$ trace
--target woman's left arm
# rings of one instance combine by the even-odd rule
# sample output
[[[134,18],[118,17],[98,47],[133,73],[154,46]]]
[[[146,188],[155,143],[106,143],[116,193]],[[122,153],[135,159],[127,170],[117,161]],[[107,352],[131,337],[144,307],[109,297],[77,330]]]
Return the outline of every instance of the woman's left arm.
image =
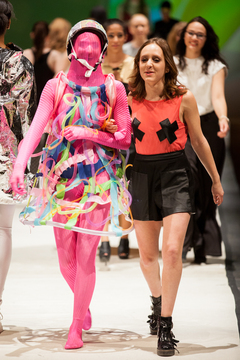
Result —
[[[212,87],[211,92],[212,98],[212,102],[214,109],[215,112],[219,120],[219,124],[220,130],[217,134],[220,138],[224,138],[227,134],[229,130],[229,121],[227,117],[227,107],[224,90],[225,82],[225,68],[222,68],[221,70],[216,73],[213,77],[212,82]]]
[[[190,91],[188,91],[183,97],[180,110],[180,116],[186,123],[188,127],[188,130],[191,141],[191,144],[198,157],[202,163],[212,180],[212,189],[213,199],[216,205],[220,205],[222,202],[224,193],[222,187],[220,179],[214,160],[210,147],[207,141],[202,132],[198,110],[196,101],[193,95]]]

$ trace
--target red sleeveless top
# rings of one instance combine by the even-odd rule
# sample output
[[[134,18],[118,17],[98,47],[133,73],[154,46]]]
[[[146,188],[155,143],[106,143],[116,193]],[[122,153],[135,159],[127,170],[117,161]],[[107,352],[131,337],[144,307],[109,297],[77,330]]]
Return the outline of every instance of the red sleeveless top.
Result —
[[[139,101],[132,99],[132,124],[135,140],[136,151],[138,154],[149,155],[173,152],[183,150],[187,140],[187,125],[182,122],[179,117],[179,112],[182,99],[182,95],[173,99],[167,100],[151,101],[147,100]]]

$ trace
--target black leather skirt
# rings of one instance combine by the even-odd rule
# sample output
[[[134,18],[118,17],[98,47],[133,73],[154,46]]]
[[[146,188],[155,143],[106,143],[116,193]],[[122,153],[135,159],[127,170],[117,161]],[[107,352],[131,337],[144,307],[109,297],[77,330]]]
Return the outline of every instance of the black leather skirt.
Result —
[[[161,221],[163,218],[172,214],[181,212],[194,213],[194,193],[193,180],[190,165],[183,150],[171,153],[152,155],[144,155],[136,154],[133,166],[130,182],[129,189],[132,196],[132,203],[131,208],[134,219],[144,221]]]

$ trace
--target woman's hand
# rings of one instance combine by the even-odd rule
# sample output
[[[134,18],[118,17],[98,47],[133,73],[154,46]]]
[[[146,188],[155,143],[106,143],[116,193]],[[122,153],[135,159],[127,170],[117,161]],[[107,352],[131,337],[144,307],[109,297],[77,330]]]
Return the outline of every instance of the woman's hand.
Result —
[[[212,184],[212,190],[211,188],[212,192],[213,198],[214,203],[218,206],[221,205],[222,201],[223,201],[223,197],[224,193],[220,180],[217,182]]]
[[[111,133],[114,134],[118,129],[117,125],[115,125],[115,121],[114,119],[110,119],[107,123],[105,129],[106,131]]]
[[[220,130],[217,134],[220,138],[224,138],[227,134],[230,128],[229,126],[229,122],[224,118],[220,118],[219,120],[219,124]]]

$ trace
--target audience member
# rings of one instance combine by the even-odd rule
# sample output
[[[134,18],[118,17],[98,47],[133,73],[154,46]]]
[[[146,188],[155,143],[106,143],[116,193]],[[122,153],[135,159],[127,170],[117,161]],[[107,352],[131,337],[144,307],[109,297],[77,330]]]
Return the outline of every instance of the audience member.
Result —
[[[90,12],[90,18],[96,21],[102,25],[104,24],[107,19],[107,13],[104,7],[99,5],[92,8]]]
[[[132,36],[132,40],[128,42],[123,45],[123,51],[124,53],[133,57],[136,55],[138,50],[142,45],[148,38],[149,30],[150,32],[149,22],[148,18],[144,15],[139,13],[138,14],[134,14],[129,21],[128,30],[129,32]]]
[[[224,91],[224,84],[227,71],[227,64],[220,54],[218,44],[218,37],[208,22],[203,17],[194,17],[184,28],[177,46],[178,55],[174,58],[179,73],[178,80],[188,88],[192,92],[196,99],[200,116],[202,130],[209,143],[218,171],[221,177],[225,155],[225,143],[224,138],[227,134],[229,130],[229,121],[227,117],[227,106]],[[216,216],[216,205],[212,199],[211,186],[211,179],[202,164],[197,157],[191,146],[189,138],[186,144],[186,154],[190,163],[195,180],[195,200],[196,214],[191,217],[183,248],[183,258],[186,258],[187,251],[193,247],[195,255],[195,263],[200,264],[206,262],[206,255],[217,256],[221,256],[221,231]]]
[[[181,33],[183,29],[186,25],[188,23],[184,22],[180,21],[181,22],[177,22],[172,28],[167,37],[167,41],[171,50],[173,55],[176,55],[176,50],[177,44],[180,39]]]
[[[148,19],[149,11],[149,10],[145,0],[126,0],[119,6],[118,11],[118,17],[123,21],[127,21],[135,14],[139,13],[144,14]]]
[[[171,17],[171,3],[168,1],[162,1],[160,5],[160,10],[162,18],[162,19],[156,22],[154,31],[153,36],[158,37],[160,37],[164,39],[167,39],[168,34],[173,26],[179,21]]]
[[[69,68],[70,64],[67,54],[66,46],[67,36],[71,28],[71,23],[67,20],[63,18],[55,18],[49,25],[49,40],[50,46],[52,50],[50,54],[50,65],[54,70],[55,75],[60,71],[67,72]]]
[[[114,73],[115,79],[121,81],[124,85],[127,92],[128,92],[128,84],[129,78],[132,72],[134,63],[134,58],[128,55],[123,52],[123,45],[126,40],[127,35],[126,32],[126,27],[124,22],[118,19],[109,19],[104,23],[104,27],[106,31],[109,43],[106,55],[102,63],[102,68],[103,74]],[[101,244],[99,254],[101,261],[108,261],[110,257],[111,249],[109,239],[106,235],[101,238]],[[118,254],[121,259],[127,259],[129,255],[129,240],[127,235],[123,235],[120,240],[118,250]],[[120,215],[119,220],[121,226],[125,229],[129,228],[129,222],[125,220],[124,215]],[[132,162],[135,151],[132,145],[130,150],[132,155],[129,159],[129,163]],[[107,223],[104,230],[107,231],[109,223]]]
[[[23,55],[29,59],[34,66],[35,77],[36,81],[37,91],[37,105],[39,102],[40,97],[43,89],[47,81],[54,76],[54,71],[50,65],[49,57],[51,50],[49,43],[49,30],[48,23],[44,21],[37,21],[33,26],[32,30],[30,34],[30,38],[32,39],[33,45],[32,47],[23,51]]]

